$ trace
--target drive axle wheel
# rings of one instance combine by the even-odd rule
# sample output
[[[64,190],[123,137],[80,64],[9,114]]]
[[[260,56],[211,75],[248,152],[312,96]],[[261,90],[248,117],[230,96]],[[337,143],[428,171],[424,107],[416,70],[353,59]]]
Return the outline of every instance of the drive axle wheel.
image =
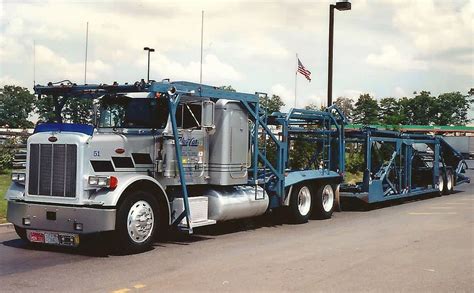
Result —
[[[334,209],[335,203],[335,197],[334,188],[329,184],[322,184],[318,189],[315,195],[315,201],[314,214],[315,218],[322,219],[326,219],[331,218]]]
[[[128,195],[124,195],[127,196],[118,209],[117,216],[116,232],[119,246],[128,253],[136,253],[144,251],[150,248],[153,243],[155,234],[159,229],[160,224],[159,217],[159,206],[157,200],[149,193],[142,191],[136,191]]]
[[[311,189],[309,185],[302,184],[300,185],[294,186],[291,196],[290,201],[290,218],[292,222],[298,224],[302,223],[306,223],[309,219],[311,213],[312,207],[312,198]]]

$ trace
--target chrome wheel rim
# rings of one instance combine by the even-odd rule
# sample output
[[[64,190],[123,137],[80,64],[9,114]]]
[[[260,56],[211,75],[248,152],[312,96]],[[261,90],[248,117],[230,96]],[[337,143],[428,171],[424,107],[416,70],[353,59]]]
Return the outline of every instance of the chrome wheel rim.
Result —
[[[448,191],[452,190],[453,184],[453,179],[451,175],[449,174],[448,173],[446,185],[447,185],[447,190],[450,190]]]
[[[150,204],[144,200],[140,200],[133,204],[130,209],[128,214],[127,221],[127,228],[129,236],[135,243],[142,243],[149,239],[152,233],[154,225],[154,215],[153,210]]]
[[[442,192],[444,188],[444,180],[442,175],[439,175],[438,180],[438,187],[440,192]]]
[[[323,208],[325,212],[329,212],[332,210],[334,203],[334,192],[331,186],[330,185],[326,185],[323,190],[322,195],[322,202]]]
[[[302,216],[306,216],[310,211],[311,205],[311,193],[308,187],[307,186],[303,186],[299,191],[298,196],[298,209],[300,213]]]

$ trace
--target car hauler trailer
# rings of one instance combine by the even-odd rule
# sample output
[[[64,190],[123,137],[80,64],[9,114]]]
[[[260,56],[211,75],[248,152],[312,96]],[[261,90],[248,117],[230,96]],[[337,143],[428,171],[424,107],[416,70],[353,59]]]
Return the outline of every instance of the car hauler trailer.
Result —
[[[454,190],[454,186],[462,183],[469,182],[469,178],[463,174],[467,166],[460,153],[453,148],[440,136],[434,136],[419,134],[399,133],[401,132],[379,130],[372,128],[363,128],[362,130],[346,132],[346,145],[355,144],[356,148],[364,157],[364,168],[362,181],[355,184],[342,184],[340,188],[342,198],[357,198],[369,203],[373,203],[431,193],[449,194]]]
[[[39,123],[28,140],[26,171],[12,175],[14,180],[6,195],[8,202],[7,220],[13,224],[20,237],[28,241],[62,245],[78,246],[82,235],[113,230],[115,245],[132,252],[144,251],[152,244],[154,236],[172,226],[191,233],[193,228],[227,220],[258,216],[273,208],[286,207],[291,220],[296,223],[305,223],[311,214],[320,218],[330,218],[337,202],[339,186],[344,168],[344,116],[334,107],[319,111],[292,109],[288,114],[276,113],[268,116],[259,101],[261,94],[249,94],[226,91],[215,87],[186,82],[171,82],[167,81],[146,83],[142,81],[134,84],[92,85],[78,85],[67,82],[34,87],[38,97],[51,96],[54,103],[55,123]],[[96,125],[71,124],[62,123],[61,110],[67,100],[74,97],[98,100],[101,109],[95,115]],[[317,147],[309,166],[291,170],[289,150],[294,139],[308,141]]]

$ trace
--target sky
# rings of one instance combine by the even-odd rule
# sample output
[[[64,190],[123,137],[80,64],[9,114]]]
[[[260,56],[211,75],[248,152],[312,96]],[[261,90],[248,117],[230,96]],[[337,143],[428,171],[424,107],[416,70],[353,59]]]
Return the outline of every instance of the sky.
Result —
[[[86,25],[89,21],[87,83],[133,82],[146,77],[147,57],[143,47],[148,46],[156,50],[151,56],[151,79],[157,80],[166,79],[199,82],[201,23],[201,11],[204,10],[203,83],[214,85],[232,85],[236,90],[244,92],[263,92],[280,95],[286,104],[285,109],[295,106],[295,88],[296,53],[307,69],[311,71],[312,82],[308,82],[301,74],[296,78],[297,108],[312,104],[325,104],[327,87],[328,23],[330,1],[256,0],[252,1],[198,0],[164,1],[70,1],[0,0],[0,85],[14,84],[32,88],[35,75],[37,85],[67,79],[77,83],[84,83]],[[435,95],[456,90],[465,93],[474,86],[474,0],[352,0],[352,11],[335,11],[333,98],[341,96],[356,98],[362,93],[369,93],[378,99],[385,97],[412,97],[415,91],[427,90]]]

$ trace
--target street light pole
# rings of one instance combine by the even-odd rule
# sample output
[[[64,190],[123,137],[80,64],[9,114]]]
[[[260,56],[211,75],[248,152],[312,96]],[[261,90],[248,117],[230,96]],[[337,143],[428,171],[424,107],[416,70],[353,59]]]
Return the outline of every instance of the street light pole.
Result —
[[[145,49],[143,50],[148,51],[148,59],[147,76],[147,82],[151,81],[150,80],[149,75],[150,77],[150,53],[156,51],[152,48],[146,47],[143,48]]]
[[[332,90],[333,68],[333,49],[334,27],[334,10],[336,9],[340,11],[351,10],[351,3],[348,1],[344,1],[342,2],[338,2],[335,4],[330,4],[329,9],[329,33],[328,64],[328,78],[327,101],[327,106],[332,106]]]

